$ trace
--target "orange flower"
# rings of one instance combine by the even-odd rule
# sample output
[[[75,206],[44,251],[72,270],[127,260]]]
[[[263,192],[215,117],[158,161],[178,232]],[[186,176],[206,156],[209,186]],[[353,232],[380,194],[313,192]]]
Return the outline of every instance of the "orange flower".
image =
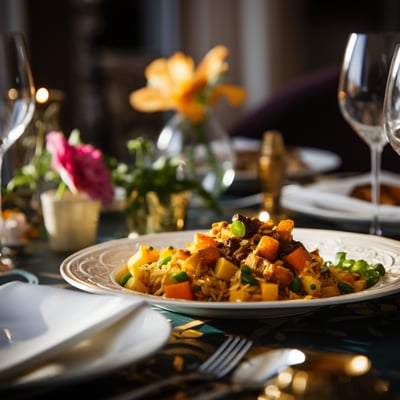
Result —
[[[147,86],[130,93],[130,103],[132,107],[140,111],[147,112],[174,110],[190,118],[195,123],[203,119],[209,106],[213,106],[220,97],[224,96],[234,107],[240,104],[246,99],[246,92],[240,87],[220,83],[228,69],[228,64],[224,61],[228,54],[228,49],[221,45],[210,49],[196,69],[193,59],[180,52],[174,54],[168,59],[160,58],[150,63],[145,70],[145,76],[147,80]]]

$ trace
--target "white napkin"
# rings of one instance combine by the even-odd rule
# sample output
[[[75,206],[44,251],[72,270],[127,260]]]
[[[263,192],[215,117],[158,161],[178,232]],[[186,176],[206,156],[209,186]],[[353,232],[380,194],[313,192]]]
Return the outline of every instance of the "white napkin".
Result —
[[[13,281],[0,286],[0,374],[2,380],[20,370],[36,363],[44,361],[88,337],[97,333],[114,324],[129,314],[147,305],[144,301],[130,298],[130,296],[98,295],[41,285],[34,285]]]
[[[304,187],[296,185],[288,185],[283,190],[283,196],[292,198],[299,202],[305,202],[320,209],[334,210],[356,215],[372,214],[374,209],[373,204],[368,202],[356,199],[343,194],[325,191],[314,187]],[[399,216],[400,212],[400,207],[388,205],[379,205],[379,214],[388,216],[393,215]]]

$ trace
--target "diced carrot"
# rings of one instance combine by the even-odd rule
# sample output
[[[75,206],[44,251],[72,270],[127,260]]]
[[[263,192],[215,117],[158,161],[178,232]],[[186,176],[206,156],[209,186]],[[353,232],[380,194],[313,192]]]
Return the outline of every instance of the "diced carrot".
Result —
[[[200,232],[196,232],[195,235],[194,239],[195,245],[197,249],[201,249],[210,246],[216,246],[217,243],[215,239],[212,237]]]
[[[194,300],[194,296],[192,287],[191,286],[190,281],[183,281],[185,282],[180,282],[178,283],[165,286],[165,293],[166,297],[187,300]]]
[[[283,257],[283,260],[293,267],[297,273],[301,273],[311,262],[311,256],[302,246],[298,246],[295,250]]]
[[[214,246],[209,246],[199,250],[199,252],[201,256],[201,260],[202,264],[207,266],[209,267],[213,267],[217,261],[221,254],[218,248]]]
[[[266,236],[262,236],[255,250],[255,254],[258,254],[270,261],[274,261],[276,260],[278,251],[280,246],[279,241],[274,238],[270,236],[264,235]]]
[[[276,228],[276,231],[279,235],[281,239],[286,241],[290,240],[294,226],[294,221],[290,219],[285,219],[287,220],[281,220],[278,224]]]

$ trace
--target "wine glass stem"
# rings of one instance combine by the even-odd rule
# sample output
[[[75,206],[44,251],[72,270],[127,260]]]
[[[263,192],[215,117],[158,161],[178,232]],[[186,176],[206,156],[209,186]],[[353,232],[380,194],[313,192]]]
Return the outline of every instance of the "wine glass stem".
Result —
[[[375,145],[371,145],[370,154],[371,152],[371,198],[373,206],[373,212],[371,224],[370,229],[370,233],[377,235],[382,235],[382,231],[380,223],[379,214],[380,192],[380,186],[381,164],[381,160],[382,148]]]
[[[0,225],[2,225],[3,215],[2,213],[3,209],[3,187],[2,189],[3,181],[2,177],[3,167],[3,156],[4,152],[1,148],[0,150]],[[1,243],[2,236],[0,233],[0,241]]]

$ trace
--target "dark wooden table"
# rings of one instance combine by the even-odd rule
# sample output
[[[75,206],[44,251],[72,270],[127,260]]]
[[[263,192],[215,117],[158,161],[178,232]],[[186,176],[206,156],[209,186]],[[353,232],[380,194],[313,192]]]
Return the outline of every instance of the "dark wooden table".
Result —
[[[311,313],[292,317],[254,320],[216,319],[211,318],[198,321],[197,325],[181,330],[194,318],[180,314],[158,309],[172,324],[172,334],[168,344],[155,354],[139,363],[105,375],[98,378],[59,386],[52,386],[51,381],[38,387],[0,392],[0,399],[38,398],[42,399],[73,398],[107,399],[132,388],[174,373],[178,367],[184,370],[193,370],[221,343],[227,333],[239,334],[252,338],[254,344],[249,355],[272,348],[287,346],[297,347],[309,351],[351,353],[366,355],[370,359],[372,366],[369,382],[387,383],[390,390],[390,399],[400,399],[400,294],[369,301],[319,309]],[[30,242],[23,253],[15,257],[16,267],[30,272],[36,276],[41,284],[73,289],[70,285],[63,280],[59,272],[59,265],[66,255],[52,253],[48,248],[46,239]],[[98,241],[101,242],[126,236],[127,228],[123,215],[119,213],[104,213],[101,218]],[[148,397],[155,399],[184,399],[196,394],[205,393],[229,381],[200,384],[182,385]],[[191,209],[186,229],[207,229],[215,217],[213,213],[198,209]],[[349,230],[355,230],[350,226],[339,226],[331,222],[314,219],[298,215],[292,215],[298,227]],[[237,394],[234,398],[243,399],[256,399],[261,390]],[[362,395],[354,389],[352,399],[374,399],[372,392]],[[3,281],[20,278],[15,277],[2,277]],[[257,208],[241,212],[256,213]],[[369,227],[365,226],[358,230],[366,232]],[[391,236],[396,238],[396,234],[392,228]],[[180,363],[175,363],[179,357]]]

